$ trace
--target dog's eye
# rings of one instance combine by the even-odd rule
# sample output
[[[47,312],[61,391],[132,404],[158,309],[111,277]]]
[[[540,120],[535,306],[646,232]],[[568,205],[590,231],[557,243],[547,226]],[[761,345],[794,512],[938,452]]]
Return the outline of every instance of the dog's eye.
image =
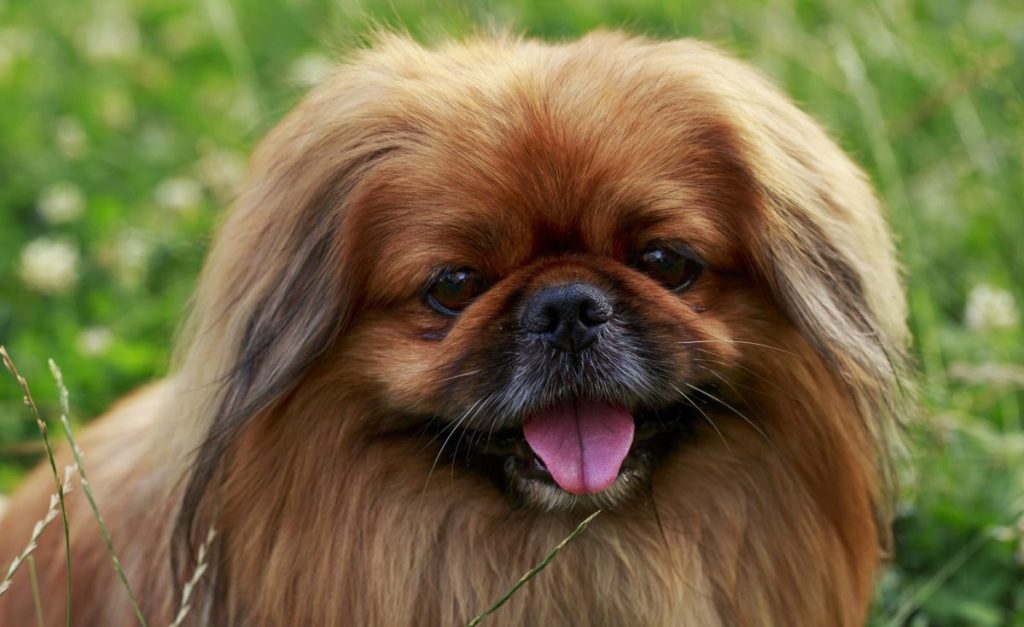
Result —
[[[703,264],[692,250],[684,244],[673,242],[655,242],[650,244],[637,256],[635,264],[640,270],[659,281],[667,288],[674,291],[683,291],[692,286],[703,270]]]
[[[428,285],[425,295],[426,303],[433,309],[442,315],[454,316],[464,309],[478,296],[485,290],[485,282],[477,272],[469,268],[445,269],[436,274]]]

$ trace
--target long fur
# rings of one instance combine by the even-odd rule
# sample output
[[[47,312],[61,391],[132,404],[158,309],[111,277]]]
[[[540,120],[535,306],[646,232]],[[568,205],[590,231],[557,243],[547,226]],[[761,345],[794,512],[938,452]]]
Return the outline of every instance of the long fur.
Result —
[[[552,45],[512,38],[483,39],[426,49],[404,38],[388,35],[341,67],[273,130],[254,156],[246,182],[209,255],[171,377],[129,398],[88,429],[83,439],[93,483],[131,582],[152,623],[169,622],[194,563],[194,549],[211,527],[218,531],[210,570],[190,616],[194,625],[455,625],[482,610],[572,529],[582,514],[515,506],[487,480],[451,461],[437,467],[437,444],[414,436],[415,416],[436,414],[441,381],[484,367],[489,321],[502,315],[518,291],[553,277],[597,276],[627,290],[661,343],[684,344],[674,333],[686,328],[691,345],[671,350],[665,363],[720,379],[721,403],[698,439],[658,467],[645,496],[610,510],[490,620],[494,625],[862,625],[886,532],[887,449],[903,406],[899,383],[905,372],[904,302],[891,239],[866,178],[817,126],[752,69],[699,42],[658,42],[599,32],[574,43]],[[585,253],[616,257],[617,236],[586,241],[584,234],[639,226],[645,214],[675,225],[708,256],[712,271],[687,306],[631,270]],[[436,324],[410,291],[414,274],[432,263],[431,250],[447,245],[474,259],[509,259],[533,269],[513,272],[433,343],[422,338]],[[71,500],[75,623],[90,625],[128,624],[132,617],[91,518],[76,493]],[[40,469],[11,500],[0,533],[0,558],[16,554],[52,490]],[[63,616],[61,537],[50,528],[36,553],[48,625]],[[0,604],[0,624],[29,624],[35,612],[24,572]],[[471,388],[449,387],[455,403]]]

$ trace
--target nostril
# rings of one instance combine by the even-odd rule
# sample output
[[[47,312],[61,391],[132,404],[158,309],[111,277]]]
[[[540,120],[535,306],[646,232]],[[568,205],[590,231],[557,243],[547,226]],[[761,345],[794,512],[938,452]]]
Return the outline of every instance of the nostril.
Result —
[[[558,311],[554,306],[550,306],[532,307],[528,308],[523,317],[523,325],[526,330],[532,333],[543,333],[552,332],[556,330],[560,323],[560,316]]]
[[[579,319],[586,327],[596,327],[608,322],[611,317],[612,311],[611,305],[607,299],[601,298],[599,299],[587,298],[581,305],[579,313]]]

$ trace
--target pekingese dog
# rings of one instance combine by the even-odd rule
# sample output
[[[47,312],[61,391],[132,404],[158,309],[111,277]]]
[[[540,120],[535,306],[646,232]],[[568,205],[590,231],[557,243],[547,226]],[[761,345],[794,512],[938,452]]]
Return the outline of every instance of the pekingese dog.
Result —
[[[599,33],[562,45],[499,36],[427,48],[391,35],[338,69],[271,132],[253,159],[246,182],[208,257],[172,376],[126,399],[82,435],[90,478],[132,588],[153,625],[173,618],[207,532],[217,530],[187,619],[196,625],[459,625],[481,612],[594,510],[603,510],[586,531],[487,621],[495,625],[863,625],[886,535],[887,450],[900,408],[907,338],[901,282],[889,232],[867,179],[817,125],[756,72],[705,44]],[[79,490],[70,503],[75,625],[128,625],[135,619]],[[14,495],[0,534],[0,560],[19,552],[52,491],[46,468]],[[36,556],[48,625],[64,617],[62,536],[55,524],[45,533]],[[25,572],[0,606],[3,625],[31,624],[35,609]]]

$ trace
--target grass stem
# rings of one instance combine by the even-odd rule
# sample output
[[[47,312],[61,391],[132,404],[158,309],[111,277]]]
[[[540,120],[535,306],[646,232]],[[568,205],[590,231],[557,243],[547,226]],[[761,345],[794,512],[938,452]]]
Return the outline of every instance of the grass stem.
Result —
[[[66,627],[71,627],[72,605],[72,560],[71,556],[69,526],[64,496],[64,485],[58,473],[55,457],[50,443],[46,424],[41,417],[26,380],[20,374],[4,346],[0,345],[0,356],[5,366],[15,379],[23,393],[23,400],[33,416],[40,431],[56,488],[63,528],[66,559]]]
[[[62,372],[51,358],[48,363],[57,385],[60,397],[61,411],[61,424],[66,438],[71,448],[83,491],[99,526],[108,552],[112,560],[114,568],[123,586],[127,593],[135,615],[140,625],[147,627],[147,622],[129,583],[115,550],[110,532],[100,512],[93,495],[85,470],[82,452],[74,438],[69,420],[69,394],[63,380]]]
[[[30,578],[34,604],[36,612],[37,623],[37,627],[45,627],[45,623],[37,574],[34,557],[29,555],[27,559],[29,568]]]
[[[528,571],[507,591],[492,605],[474,618],[468,623],[466,627],[476,627],[487,616],[493,613],[508,601],[524,584],[542,571],[570,542],[580,535],[602,510],[596,510],[585,519],[565,538],[539,563]]]

